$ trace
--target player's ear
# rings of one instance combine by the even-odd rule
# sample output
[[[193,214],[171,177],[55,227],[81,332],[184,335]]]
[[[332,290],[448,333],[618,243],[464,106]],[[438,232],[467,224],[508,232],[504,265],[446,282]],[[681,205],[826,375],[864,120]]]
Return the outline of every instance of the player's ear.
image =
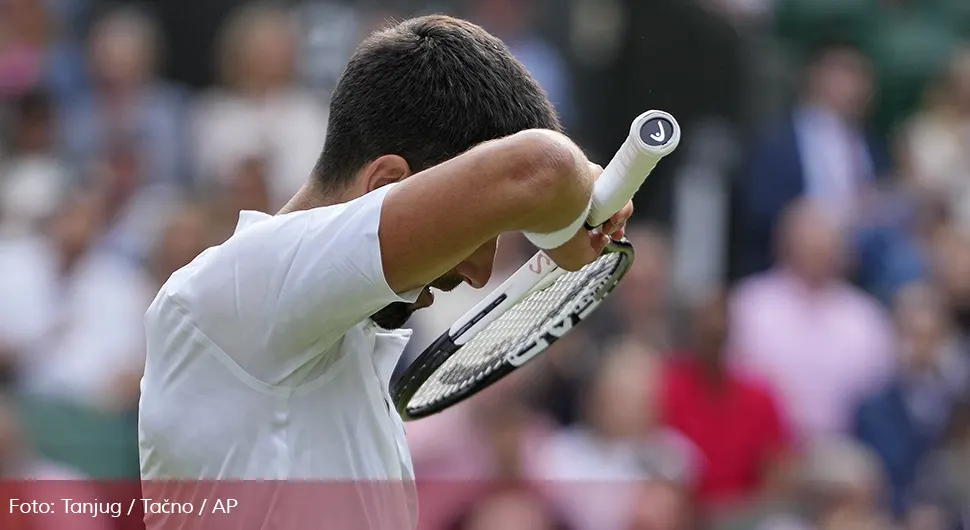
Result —
[[[411,175],[410,167],[406,160],[402,157],[398,155],[384,155],[376,159],[366,166],[363,176],[366,189],[368,193],[381,187],[390,184],[401,181]]]

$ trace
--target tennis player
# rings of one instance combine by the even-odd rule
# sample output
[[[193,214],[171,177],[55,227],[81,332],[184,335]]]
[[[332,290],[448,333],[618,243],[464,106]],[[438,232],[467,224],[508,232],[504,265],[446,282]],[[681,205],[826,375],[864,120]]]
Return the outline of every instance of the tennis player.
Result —
[[[389,379],[410,335],[400,329],[414,310],[431,305],[435,290],[447,291],[464,282],[479,288],[489,280],[498,235],[520,230],[564,268],[573,271],[594,260],[612,237],[619,238],[633,209],[629,204],[595,235],[583,229],[594,181],[602,169],[589,162],[580,149],[563,134],[556,113],[537,83],[499,40],[472,23],[443,16],[429,16],[406,21],[368,37],[355,51],[332,96],[328,137],[307,183],[276,216],[243,211],[233,236],[172,275],[147,311],[147,364],[142,384],[139,429],[142,479],[412,480],[413,474],[402,423],[389,397]]]

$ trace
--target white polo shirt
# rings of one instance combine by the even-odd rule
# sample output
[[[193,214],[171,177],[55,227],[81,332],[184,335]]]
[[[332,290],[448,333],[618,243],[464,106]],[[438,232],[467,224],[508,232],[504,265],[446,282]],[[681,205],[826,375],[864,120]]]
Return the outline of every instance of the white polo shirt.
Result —
[[[348,203],[276,216],[243,211],[234,235],[221,245],[209,249],[169,278],[146,313],[147,357],[140,407],[139,435],[142,479],[236,479],[348,481],[389,480],[410,483],[414,475],[400,418],[392,406],[388,388],[391,375],[411,332],[382,330],[368,317],[393,301],[414,302],[420,290],[400,296],[389,289],[383,273],[378,234],[381,207],[390,185]]]

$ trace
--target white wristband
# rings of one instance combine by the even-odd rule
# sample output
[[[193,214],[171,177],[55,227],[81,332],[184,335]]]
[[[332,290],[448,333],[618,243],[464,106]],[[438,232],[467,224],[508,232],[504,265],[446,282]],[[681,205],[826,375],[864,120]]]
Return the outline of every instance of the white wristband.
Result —
[[[564,228],[551,233],[542,234],[529,232],[523,232],[526,238],[536,246],[541,249],[546,250],[558,248],[563,245],[575,236],[578,231],[583,227],[590,213],[592,202],[592,198],[580,216],[568,226]]]

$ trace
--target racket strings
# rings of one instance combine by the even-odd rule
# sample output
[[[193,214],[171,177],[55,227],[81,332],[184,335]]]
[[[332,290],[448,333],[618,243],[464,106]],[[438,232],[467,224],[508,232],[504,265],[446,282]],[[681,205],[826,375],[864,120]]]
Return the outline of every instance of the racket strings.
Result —
[[[546,289],[533,293],[509,309],[493,322],[487,326],[444,362],[434,375],[424,382],[410,400],[409,408],[418,408],[431,406],[484,380],[501,367],[509,356],[527,349],[553,325],[557,322],[558,317],[585,298],[596,294],[603,286],[603,280],[612,276],[626,258],[622,253],[609,253],[578,271],[564,274]]]

